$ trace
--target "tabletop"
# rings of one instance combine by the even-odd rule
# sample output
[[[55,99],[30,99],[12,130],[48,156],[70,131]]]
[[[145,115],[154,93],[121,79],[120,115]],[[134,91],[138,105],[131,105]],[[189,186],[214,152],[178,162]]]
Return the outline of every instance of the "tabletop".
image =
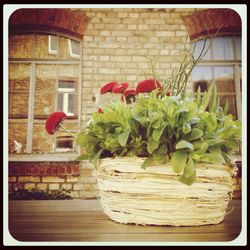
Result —
[[[43,200],[21,201],[9,201],[9,226],[10,234],[17,240],[25,242],[119,242],[227,242],[237,238],[241,229],[241,200],[231,200],[228,208],[230,211],[226,216],[223,222],[216,225],[210,225],[191,227],[153,226],[146,226],[121,224],[111,220],[103,212],[99,200],[76,200]]]

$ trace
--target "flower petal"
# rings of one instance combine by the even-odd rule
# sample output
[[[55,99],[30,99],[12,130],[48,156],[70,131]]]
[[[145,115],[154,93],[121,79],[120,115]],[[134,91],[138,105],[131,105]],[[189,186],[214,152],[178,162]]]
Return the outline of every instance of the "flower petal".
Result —
[[[136,89],[137,93],[148,93],[157,88],[161,89],[160,88],[162,87],[160,82],[156,80],[156,81],[153,79],[147,79],[149,80],[145,80],[138,83]]]
[[[123,84],[118,84],[113,87],[112,90],[113,93],[122,93],[128,88],[129,84],[127,83],[121,83]]]
[[[106,84],[100,89],[100,93],[103,94],[110,92],[112,92],[112,88],[119,83],[116,82],[114,81],[112,82],[110,82]]]
[[[64,112],[54,112],[54,113],[50,115],[50,116],[46,121],[45,127],[47,132],[51,135],[55,133],[59,123],[63,121],[67,116]]]

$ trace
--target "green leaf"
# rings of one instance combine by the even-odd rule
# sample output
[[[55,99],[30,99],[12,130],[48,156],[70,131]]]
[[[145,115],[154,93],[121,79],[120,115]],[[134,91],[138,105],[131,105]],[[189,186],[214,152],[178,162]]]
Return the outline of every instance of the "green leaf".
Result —
[[[181,175],[181,178],[180,176],[179,181],[189,186],[190,186],[194,183],[196,178],[196,174],[194,174],[188,177],[183,176],[185,175]]]
[[[215,112],[216,110],[215,111],[216,107],[217,95],[217,91],[215,83],[213,82],[211,86],[212,90],[211,91],[211,101],[209,103],[209,112]]]
[[[202,111],[206,110],[207,107],[210,101],[210,99],[212,91],[212,85],[210,85],[207,92],[205,92],[203,96],[202,101],[200,108],[200,110],[204,110]]]
[[[103,149],[100,149],[97,153],[93,158],[93,160],[98,160],[100,157],[103,151]]]
[[[197,152],[198,154],[202,154],[206,152],[208,148],[208,143],[206,142],[202,142],[200,148]]]
[[[188,134],[191,130],[191,127],[189,123],[184,123],[183,126],[182,130],[184,134]]]
[[[152,138],[154,137],[149,137],[149,139],[147,145],[147,149],[150,154],[152,154],[155,149],[158,148],[160,142],[158,141],[156,141]]]
[[[76,141],[79,146],[81,147],[85,147],[92,141],[93,137],[90,135],[83,132],[81,133],[79,133],[79,134]]]
[[[167,125],[167,122],[162,122],[161,127],[158,129],[154,129],[153,133],[152,134],[153,138],[155,141],[159,141],[159,140]]]
[[[191,134],[184,138],[189,141],[193,141],[198,139],[202,137],[203,133],[202,130],[201,130],[197,128],[193,128],[191,132]]]
[[[218,137],[219,138],[211,139],[204,140],[208,145],[209,147],[217,145],[215,146],[217,146],[224,143],[225,141],[225,140]]]
[[[220,163],[225,164],[225,160],[221,153],[217,153],[213,152],[214,153],[204,153],[202,157],[201,156],[201,161],[209,163]]]
[[[143,163],[142,163],[141,167],[144,169],[146,169],[146,167],[150,166],[152,164],[153,160],[152,158],[148,157],[148,159],[147,157]]]
[[[226,103],[225,103],[223,111],[226,116],[228,113],[228,100],[226,100]]]
[[[171,160],[171,164],[174,172],[179,173],[181,173],[185,167],[186,166],[187,156],[187,152],[180,150],[174,152]]]
[[[175,148],[178,149],[189,148],[187,149],[193,150],[194,148],[192,144],[187,141],[183,140],[182,140],[176,144]]]
[[[118,141],[123,148],[126,144],[130,133],[129,131],[128,131],[126,131],[118,135]]]
[[[199,85],[197,92],[196,101],[198,108],[200,106],[201,102],[201,92],[200,87]]]
[[[82,155],[79,156],[75,159],[78,161],[85,160],[89,160],[90,158],[90,156],[82,154]]]
[[[197,172],[196,171],[195,165],[191,156],[192,155],[189,155],[187,163],[184,169],[184,172],[183,173],[185,177],[189,177]]]

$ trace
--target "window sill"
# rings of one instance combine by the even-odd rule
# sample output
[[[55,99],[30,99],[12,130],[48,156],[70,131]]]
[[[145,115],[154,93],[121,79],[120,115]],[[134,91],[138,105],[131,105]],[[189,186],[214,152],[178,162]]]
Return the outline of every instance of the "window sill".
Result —
[[[50,154],[9,154],[8,161],[27,162],[37,162],[44,161],[59,162],[72,161],[76,161],[76,160],[79,155],[80,154],[74,153],[58,153],[52,154],[52,153]]]

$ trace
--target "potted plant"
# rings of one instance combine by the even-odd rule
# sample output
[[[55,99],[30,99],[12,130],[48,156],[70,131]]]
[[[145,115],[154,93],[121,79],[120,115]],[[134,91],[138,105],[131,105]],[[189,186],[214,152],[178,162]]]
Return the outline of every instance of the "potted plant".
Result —
[[[193,226],[220,223],[224,218],[228,204],[232,196],[233,186],[232,177],[236,172],[236,167],[230,158],[233,151],[238,149],[241,136],[241,121],[234,120],[232,115],[227,114],[227,104],[224,108],[220,107],[215,84],[211,84],[208,91],[201,93],[199,89],[195,98],[185,90],[192,70],[202,57],[194,60],[192,54],[188,51],[181,65],[163,84],[158,79],[152,67],[152,77],[138,83],[135,89],[125,89],[129,86],[120,86],[115,82],[106,84],[101,90],[101,94],[109,93],[115,88],[117,94],[121,90],[122,101],[111,102],[99,108],[92,116],[92,122],[76,136],[77,144],[85,151],[78,160],[89,160],[95,165],[100,199],[105,213],[112,219],[121,223],[126,223],[183,226]],[[57,119],[53,126],[58,128],[61,123]],[[66,117],[61,114],[62,120]]]

